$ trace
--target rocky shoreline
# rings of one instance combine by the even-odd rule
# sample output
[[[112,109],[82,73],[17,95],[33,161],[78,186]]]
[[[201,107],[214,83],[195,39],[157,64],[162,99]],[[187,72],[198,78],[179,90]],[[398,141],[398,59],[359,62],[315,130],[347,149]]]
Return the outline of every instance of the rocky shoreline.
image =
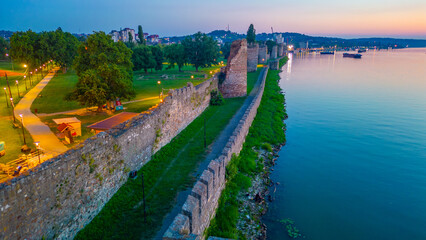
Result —
[[[262,216],[267,213],[269,202],[275,201],[275,194],[276,186],[281,184],[278,182],[274,183],[270,178],[270,173],[274,170],[273,168],[278,157],[278,153],[285,144],[285,142],[280,145],[273,146],[271,151],[263,149],[254,149],[254,151],[258,153],[257,161],[262,161],[264,165],[263,173],[258,174],[252,178],[252,186],[247,191],[239,193],[237,198],[242,204],[239,210],[240,216],[237,225],[238,231],[243,234],[246,239],[266,240],[267,234],[267,227],[262,221]],[[285,126],[283,131],[286,131]]]

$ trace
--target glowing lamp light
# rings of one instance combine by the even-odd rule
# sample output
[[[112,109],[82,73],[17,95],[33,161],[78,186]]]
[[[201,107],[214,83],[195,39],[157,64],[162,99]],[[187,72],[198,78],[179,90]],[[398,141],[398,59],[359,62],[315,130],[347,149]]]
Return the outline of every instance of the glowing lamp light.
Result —
[[[19,84],[18,80],[14,81],[17,83],[15,84]]]
[[[34,142],[37,148],[38,148],[38,147],[40,143],[39,141],[35,142]]]
[[[6,91],[6,87],[4,87],[5,92]]]
[[[161,84],[161,81],[156,82],[159,84]]]
[[[191,79],[195,78],[193,77],[195,76],[191,76]]]
[[[20,118],[23,118],[23,114],[19,114]]]
[[[160,103],[164,102],[163,101],[163,99],[160,99]]]
[[[25,67],[23,68],[27,68],[27,65],[26,64],[22,65]]]
[[[10,55],[7,53],[4,55],[7,57]]]

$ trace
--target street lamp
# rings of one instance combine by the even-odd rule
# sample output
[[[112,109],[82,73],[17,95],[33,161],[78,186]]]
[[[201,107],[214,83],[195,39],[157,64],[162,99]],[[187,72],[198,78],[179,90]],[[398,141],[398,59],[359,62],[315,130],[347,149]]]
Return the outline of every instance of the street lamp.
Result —
[[[26,75],[24,75],[24,79],[26,90],[28,90],[27,86],[27,82]]]
[[[16,85],[18,94],[18,99],[20,96],[19,88],[19,84],[18,80],[15,81]]]
[[[21,118],[22,130],[23,135],[24,145],[26,145],[26,141],[24,128],[23,115],[24,114],[19,114],[20,118]]]
[[[30,77],[30,86],[32,86],[32,76],[33,72],[30,72],[29,79]]]
[[[14,124],[16,121],[15,117],[14,108],[13,98],[10,98],[12,109],[13,120]]]
[[[35,142],[38,155],[39,161],[39,165],[41,163],[40,156],[40,151],[39,147],[40,141],[36,141],[38,142]]]
[[[7,107],[9,108],[9,106],[7,96],[7,91],[5,86],[4,88],[4,92],[5,94]]]
[[[161,100],[161,81],[157,81],[157,83],[159,87],[159,97]]]

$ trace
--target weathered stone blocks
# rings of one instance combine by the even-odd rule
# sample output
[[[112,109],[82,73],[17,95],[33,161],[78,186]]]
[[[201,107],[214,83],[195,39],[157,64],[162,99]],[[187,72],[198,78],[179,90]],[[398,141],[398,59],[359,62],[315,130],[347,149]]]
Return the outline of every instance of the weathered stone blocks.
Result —
[[[263,64],[267,62],[267,46],[265,45],[261,45],[260,47],[259,45],[258,54],[258,63]]]
[[[265,68],[261,74],[262,81],[258,92],[247,109],[232,135],[229,139],[220,157],[211,161],[207,168],[196,183],[182,208],[182,214],[188,217],[190,234],[176,234],[177,230],[182,229],[187,229],[187,221],[179,214],[163,236],[164,240],[188,239],[188,236],[198,239],[203,239],[203,233],[208,228],[210,221],[214,216],[220,196],[226,181],[225,177],[226,173],[225,168],[231,159],[233,154],[239,155],[252,122],[256,115],[263,93],[268,68]]]
[[[127,180],[129,171],[139,169],[151,159],[152,154],[165,145],[197,117],[209,105],[210,97],[210,90],[217,89],[218,81],[216,76],[196,86],[189,84],[184,88],[171,91],[163,103],[106,132],[102,132],[88,139],[83,143],[47,161],[23,174],[0,185],[0,239],[41,239],[43,236],[48,239],[55,237],[59,239],[72,239],[77,233],[81,229],[95,217],[108,201]],[[185,219],[183,214],[180,220],[176,222],[174,230],[178,229],[179,235],[189,232],[186,238],[194,237],[189,228],[189,218]],[[216,167],[212,164],[212,170]]]
[[[277,45],[274,45],[272,48],[271,54],[270,58],[272,59],[276,59],[277,57],[277,53],[278,49]]]
[[[278,57],[282,57],[284,53],[284,43],[279,43],[278,46]]]
[[[247,71],[249,72],[253,72],[257,70],[258,61],[259,49],[259,45],[257,44],[250,44],[252,45],[248,45],[247,52]]]
[[[237,40],[232,43],[230,53],[225,71],[226,76],[224,81],[219,85],[219,89],[225,98],[239,97],[247,95],[247,42],[244,38],[243,40]]]

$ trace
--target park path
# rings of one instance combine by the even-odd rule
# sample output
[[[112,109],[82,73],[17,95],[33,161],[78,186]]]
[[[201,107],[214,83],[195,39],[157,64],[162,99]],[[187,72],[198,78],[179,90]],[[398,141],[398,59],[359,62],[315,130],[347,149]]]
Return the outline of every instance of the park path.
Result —
[[[54,156],[66,151],[68,149],[57,137],[50,129],[47,125],[42,122],[37,116],[32,113],[30,109],[33,102],[43,89],[49,82],[54,76],[56,72],[59,68],[55,68],[42,80],[22,98],[16,106],[15,105],[14,111],[16,118],[20,120],[19,114],[22,114],[24,126],[32,136],[34,142],[39,141],[40,143],[40,147],[48,153],[54,154]]]
[[[243,117],[248,107],[249,107],[260,88],[261,83],[267,70],[263,68],[252,90],[249,94],[240,108],[235,114],[225,128],[215,140],[211,148],[211,150],[204,160],[201,162],[196,171],[193,175],[197,177],[201,175],[203,171],[207,169],[208,166],[212,160],[218,158],[221,154],[227,143],[229,139],[232,135],[238,124]],[[154,239],[161,240],[164,234],[168,228],[172,223],[175,217],[179,214],[182,209],[182,207],[192,190],[192,186],[188,189],[178,193],[176,203],[174,207],[165,217],[162,223],[162,227],[157,233]]]

